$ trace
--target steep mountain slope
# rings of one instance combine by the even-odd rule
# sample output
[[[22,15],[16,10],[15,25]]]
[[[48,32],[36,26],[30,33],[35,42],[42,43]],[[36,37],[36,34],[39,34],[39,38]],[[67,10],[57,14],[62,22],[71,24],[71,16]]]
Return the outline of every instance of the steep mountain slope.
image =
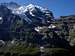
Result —
[[[9,35],[10,29],[12,25],[16,20],[20,19],[21,18],[17,15],[12,14],[12,11],[5,6],[4,5],[0,5],[0,16],[2,19],[0,21],[0,39],[8,39],[9,37]],[[7,36],[7,37],[6,38],[6,36]]]
[[[22,17],[24,19],[29,23],[33,22],[33,24],[38,23],[38,22],[42,24],[48,23],[52,18],[53,20],[53,16],[52,12],[47,9],[45,9],[39,6],[30,4],[31,5],[25,6],[21,6],[18,8],[14,10],[12,10],[12,13],[17,14],[19,14],[21,18]],[[26,17],[28,18],[25,18]]]
[[[25,31],[30,28],[30,29],[34,29],[35,27],[36,25],[36,27],[40,25],[48,25],[50,22],[51,20],[52,22],[53,16],[52,12],[39,6],[30,4],[31,5],[25,6],[21,6],[13,2],[9,2],[11,3],[2,3],[0,6],[0,19],[1,17],[0,22],[0,29],[1,37],[3,38],[4,37],[4,39],[7,34],[9,38],[10,36],[9,37],[11,31],[12,32],[14,30],[17,32],[19,32],[23,30]],[[6,35],[3,36],[4,33]],[[25,30],[23,29],[28,28]],[[14,8],[14,9],[11,8],[15,7]]]
[[[63,38],[65,38],[66,37],[62,37],[64,36],[59,32],[63,30],[60,29],[59,31],[59,28],[58,28],[53,24],[50,23],[54,22],[54,17],[52,11],[49,10],[36,5],[33,5],[31,4],[27,6],[23,5],[25,6],[21,6],[21,5],[17,7],[17,4],[13,3],[4,3],[6,4],[1,4],[0,7],[0,39],[6,41],[12,40],[10,43],[13,41],[15,42],[16,41],[15,39],[20,42],[21,40],[23,43],[23,40],[26,46],[31,46],[29,45],[39,47],[39,46],[52,47],[60,47],[69,48],[69,44],[67,40]],[[11,8],[15,7],[14,8],[14,9]],[[60,36],[61,35],[63,36]]]

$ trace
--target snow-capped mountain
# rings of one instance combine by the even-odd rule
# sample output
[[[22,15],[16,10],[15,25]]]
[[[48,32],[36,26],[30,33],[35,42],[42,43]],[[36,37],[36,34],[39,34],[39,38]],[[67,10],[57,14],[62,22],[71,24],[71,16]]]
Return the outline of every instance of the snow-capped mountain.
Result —
[[[54,31],[56,27],[55,25],[51,24],[51,23],[53,20],[53,15],[52,11],[48,10],[49,9],[43,8],[41,7],[36,5],[30,4],[27,6],[23,5],[22,7],[21,5],[19,6],[18,7],[16,3],[4,3],[0,5],[0,40],[5,40],[3,41],[14,40],[10,42],[13,43],[11,44],[15,43],[15,40],[12,39],[17,39],[21,40],[21,39],[25,41],[27,43],[33,43],[34,45],[37,44],[38,46],[38,43],[40,47],[41,46],[48,44],[46,45],[50,44],[50,48],[52,44],[52,47],[56,46],[56,47],[60,45],[61,48],[61,46],[64,47],[67,45],[68,46],[67,42],[65,45],[65,40],[60,38],[64,37],[59,35],[60,33],[59,31],[59,34],[56,33],[57,31],[56,32]],[[3,44],[3,42],[1,41],[0,42]],[[27,44],[28,46],[30,45],[28,44]],[[63,45],[63,46],[61,45],[62,43]],[[50,31],[51,30],[53,31]]]
[[[37,26],[48,25],[48,23],[50,23],[53,18],[53,13],[47,9],[46,8],[42,8],[42,7],[36,5],[30,4],[27,6],[23,5],[22,7],[21,5],[19,6],[15,3],[3,3],[1,4],[0,5],[0,39],[2,39],[6,40],[11,39],[9,35],[9,34],[13,34],[12,31],[18,32],[23,31],[27,31],[31,30],[32,31],[36,31],[35,28],[39,27]],[[8,36],[8,38],[5,37]],[[16,34],[18,33],[13,33]],[[9,33],[10,32],[12,33]]]
[[[23,5],[22,7],[20,4],[20,6],[17,4],[13,2],[9,2],[11,3],[2,3],[0,6],[0,23],[6,25],[7,26],[9,27],[7,29],[10,27],[8,26],[17,20],[20,20],[25,21],[26,24],[33,25],[37,27],[37,26],[42,25],[48,25],[53,19],[53,13],[47,9],[46,8],[42,8],[42,7],[36,5],[30,4],[27,6]],[[10,9],[13,8],[14,7],[16,9]],[[5,24],[10,24],[8,25]],[[12,8],[10,8],[10,7],[11,7]],[[4,27],[4,26],[3,25],[3,27]]]
[[[39,6],[31,4],[27,5],[29,6],[21,6],[17,8],[12,10],[12,13],[15,14],[21,15],[21,18],[25,19],[28,23],[30,22],[37,22],[44,23],[49,22],[52,18],[53,20],[53,16],[52,12],[45,8],[43,8]],[[27,21],[29,20],[29,22]],[[27,18],[27,19],[26,20],[26,18]],[[29,18],[29,19],[28,19],[28,18]]]
[[[45,9],[39,6],[31,4],[27,5],[29,6],[21,6],[18,8],[14,10],[13,9],[13,13],[20,14],[27,12],[25,11],[30,11],[30,14],[33,16],[31,13],[34,9],[35,12],[37,7],[38,8],[42,11],[45,12],[43,11],[48,9]]]

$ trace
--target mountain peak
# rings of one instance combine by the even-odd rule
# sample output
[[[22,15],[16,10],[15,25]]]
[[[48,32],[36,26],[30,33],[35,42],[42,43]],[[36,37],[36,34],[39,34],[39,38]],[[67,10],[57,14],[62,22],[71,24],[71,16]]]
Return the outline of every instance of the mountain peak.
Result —
[[[31,4],[30,4],[27,6],[23,5],[18,8],[12,10],[13,15],[14,14],[16,14],[20,15],[20,17],[30,22],[33,21],[35,22],[36,20],[37,22],[40,21],[44,22],[46,18],[47,22],[48,21],[53,18],[53,16],[52,11],[49,11],[48,9],[41,7],[37,5]],[[23,17],[27,17],[27,19],[25,18]],[[28,18],[29,18],[29,19],[28,20]],[[37,19],[34,19],[35,18]]]
[[[29,11],[31,12],[32,11],[38,11],[36,10],[43,12],[45,12],[47,9],[48,11],[48,9],[41,7],[37,5],[30,4],[26,6],[24,5],[19,7],[12,11],[17,14],[26,13],[24,12]],[[17,13],[17,12],[18,12],[19,13]]]
[[[30,4],[26,7],[30,8],[31,7],[35,7],[35,5],[31,4]]]
[[[47,9],[37,5],[31,4],[30,4],[26,7],[29,8],[35,8],[35,7],[40,9],[43,10],[47,10]]]

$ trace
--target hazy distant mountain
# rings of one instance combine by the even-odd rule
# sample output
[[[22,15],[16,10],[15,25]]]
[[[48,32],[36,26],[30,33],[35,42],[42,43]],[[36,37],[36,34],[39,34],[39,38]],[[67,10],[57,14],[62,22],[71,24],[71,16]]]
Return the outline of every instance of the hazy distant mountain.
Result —
[[[18,5],[18,4],[14,2],[9,2],[11,3],[1,3],[1,5],[3,5],[11,9],[14,9],[20,7],[20,5]]]

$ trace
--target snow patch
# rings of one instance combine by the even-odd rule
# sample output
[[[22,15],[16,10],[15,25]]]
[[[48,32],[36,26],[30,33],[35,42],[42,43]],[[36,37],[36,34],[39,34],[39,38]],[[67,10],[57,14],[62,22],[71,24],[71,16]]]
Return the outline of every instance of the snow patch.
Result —
[[[55,28],[56,26],[52,24],[49,26],[47,27],[49,28]]]
[[[38,33],[42,28],[42,27],[37,26],[39,27],[35,27],[35,29]]]
[[[4,18],[0,17],[0,21],[1,20]]]

